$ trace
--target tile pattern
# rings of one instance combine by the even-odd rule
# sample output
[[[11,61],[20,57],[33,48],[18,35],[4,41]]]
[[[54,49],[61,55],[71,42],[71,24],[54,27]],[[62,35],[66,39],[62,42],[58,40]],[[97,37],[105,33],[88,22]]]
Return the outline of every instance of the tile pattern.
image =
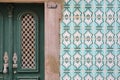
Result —
[[[61,29],[60,33],[61,37],[61,42],[60,61],[60,80],[120,80],[120,0],[65,0],[64,5],[63,15],[63,19],[61,25]]]
[[[22,68],[27,68],[28,69],[35,68],[35,22],[34,17],[30,14],[28,13],[22,17]]]

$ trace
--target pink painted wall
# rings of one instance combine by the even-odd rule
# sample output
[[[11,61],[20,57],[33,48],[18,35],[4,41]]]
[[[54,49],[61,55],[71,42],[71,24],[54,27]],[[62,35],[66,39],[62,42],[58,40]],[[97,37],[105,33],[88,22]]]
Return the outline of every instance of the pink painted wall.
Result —
[[[60,41],[59,42],[60,38],[59,35],[60,31],[59,33],[60,29],[60,24],[59,26],[60,22],[60,19],[61,15],[60,17],[61,12],[60,11],[61,9],[60,4],[57,9],[49,9],[46,7],[45,8],[45,14],[46,12],[45,17],[45,23],[46,21],[45,28],[45,73],[46,75],[45,80],[59,80],[59,61],[60,47],[60,43],[59,45]],[[48,5],[44,5],[46,6]]]

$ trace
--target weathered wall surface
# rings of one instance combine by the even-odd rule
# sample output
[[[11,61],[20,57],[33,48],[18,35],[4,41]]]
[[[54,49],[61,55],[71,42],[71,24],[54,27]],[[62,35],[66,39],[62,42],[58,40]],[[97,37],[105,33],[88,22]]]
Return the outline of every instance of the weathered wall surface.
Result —
[[[45,8],[45,24],[46,22],[45,27],[45,77],[46,75],[45,79],[46,78],[45,80],[59,80],[60,76],[59,75],[60,72],[59,69],[60,71],[59,66],[60,66],[59,62],[60,46],[60,41],[59,43],[60,37],[59,39],[60,27],[61,9],[60,5],[57,5],[59,6],[55,9],[50,9],[46,7]],[[47,6],[47,4],[44,5]]]

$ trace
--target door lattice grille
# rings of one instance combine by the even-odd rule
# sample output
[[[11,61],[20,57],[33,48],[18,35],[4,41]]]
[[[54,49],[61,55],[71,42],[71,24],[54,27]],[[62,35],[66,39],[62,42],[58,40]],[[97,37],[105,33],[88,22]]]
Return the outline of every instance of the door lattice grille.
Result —
[[[32,69],[35,68],[35,22],[34,17],[30,14],[28,13],[22,17],[22,68]]]

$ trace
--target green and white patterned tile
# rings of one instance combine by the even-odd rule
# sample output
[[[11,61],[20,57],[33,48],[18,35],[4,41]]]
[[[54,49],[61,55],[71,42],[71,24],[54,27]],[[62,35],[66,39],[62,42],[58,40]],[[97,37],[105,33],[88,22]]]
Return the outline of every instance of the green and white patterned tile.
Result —
[[[61,41],[60,46],[61,44],[60,51],[60,80],[120,80],[120,0],[65,0],[64,8],[63,13],[63,19],[61,25],[60,31]]]

